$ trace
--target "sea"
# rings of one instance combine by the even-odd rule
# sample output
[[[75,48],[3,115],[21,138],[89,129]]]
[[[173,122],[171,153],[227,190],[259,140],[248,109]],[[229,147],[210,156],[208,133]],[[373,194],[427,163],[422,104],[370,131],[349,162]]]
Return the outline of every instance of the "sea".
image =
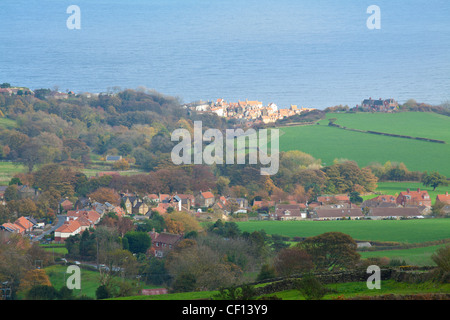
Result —
[[[265,104],[274,103],[282,108],[294,105],[321,109],[337,105],[356,106],[365,98],[393,98],[402,103],[410,99],[435,105],[450,101],[450,1],[442,0],[234,0],[0,0],[0,82],[32,89],[47,88],[65,91],[101,93],[127,89],[146,89],[177,97],[184,103],[222,99],[229,101],[259,100]]]

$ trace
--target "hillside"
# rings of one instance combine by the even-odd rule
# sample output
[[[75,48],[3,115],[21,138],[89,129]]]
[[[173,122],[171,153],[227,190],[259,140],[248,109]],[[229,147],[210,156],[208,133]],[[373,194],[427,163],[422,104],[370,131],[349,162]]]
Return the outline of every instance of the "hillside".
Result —
[[[342,158],[356,161],[361,167],[376,162],[383,164],[389,161],[398,163],[403,162],[410,171],[438,171],[446,176],[450,176],[450,168],[447,163],[450,156],[450,145],[423,141],[356,132],[328,126],[328,120],[321,120],[318,125],[289,127],[280,128],[280,151],[298,150],[308,153],[317,158],[321,159],[323,164],[329,165],[336,159]],[[336,118],[336,124],[360,130],[368,130],[442,140],[450,143],[450,118],[439,114],[414,112],[406,112],[395,114],[373,114],[367,113],[347,114],[343,113],[333,114],[327,114],[327,119]]]

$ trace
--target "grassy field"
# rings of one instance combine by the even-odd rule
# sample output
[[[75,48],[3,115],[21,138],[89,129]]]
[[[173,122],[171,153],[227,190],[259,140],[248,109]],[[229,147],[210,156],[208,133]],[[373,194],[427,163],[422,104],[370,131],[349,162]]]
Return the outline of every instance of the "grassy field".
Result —
[[[95,291],[100,285],[100,276],[99,272],[95,271],[88,270],[81,268],[81,290],[74,289],[74,296],[85,295],[92,298],[96,298]],[[60,265],[55,265],[45,268],[47,274],[53,287],[58,290],[62,287],[66,285],[65,282],[70,275],[66,273],[68,267]],[[142,289],[148,289],[155,288],[155,286],[149,285],[142,285]],[[117,277],[118,281],[122,281],[122,279]]]
[[[344,298],[352,298],[360,296],[373,296],[387,294],[397,294],[401,295],[414,294],[439,293],[450,293],[450,284],[440,284],[428,282],[416,284],[405,283],[397,282],[393,280],[386,281],[381,281],[381,289],[377,290],[371,290],[367,288],[367,282],[360,282],[342,283],[326,285],[325,286],[334,292],[325,295],[323,300],[330,300]],[[139,296],[111,299],[114,300],[195,300],[200,299],[202,300],[209,299],[218,293],[216,291],[205,291],[201,292],[192,292],[150,296]],[[305,300],[298,290],[288,290],[266,295],[271,296],[275,295],[283,300]]]
[[[450,144],[450,117],[434,113],[416,112],[405,112],[401,113],[358,113],[354,114],[346,113],[331,113],[327,114],[327,119],[333,118],[337,118],[336,124],[350,128],[364,130],[368,130],[416,137],[420,137],[443,140]],[[321,120],[320,123],[326,125],[328,124],[328,120]]]
[[[438,245],[434,246],[430,246],[418,248],[391,250],[368,251],[364,252],[358,252],[361,254],[361,258],[365,259],[370,257],[374,257],[379,258],[386,257],[391,260],[396,259],[396,260],[405,261],[407,265],[424,266],[431,266],[435,265],[435,264],[431,257],[437,250],[446,245]]]
[[[258,230],[264,230],[269,234],[277,234],[292,237],[309,237],[332,231],[341,232],[349,235],[356,240],[367,241],[389,241],[405,243],[420,243],[450,238],[450,219],[422,219],[418,220],[367,220],[353,221],[349,220],[333,221],[258,221],[236,222],[241,230],[251,232]]]
[[[12,162],[0,162],[0,185],[8,185],[9,182],[14,175],[18,173],[27,172],[27,168],[23,165]]]
[[[447,160],[450,159],[450,145],[407,139],[355,132],[327,126],[327,120],[322,120],[319,125],[287,127],[280,128],[280,151],[299,150],[308,153],[316,158],[321,159],[323,164],[327,165],[332,164],[333,160],[342,158],[356,161],[362,167],[374,162],[383,164],[388,161],[395,162],[403,162],[412,171],[438,171],[446,176],[450,176],[450,167]],[[421,136],[443,140],[450,142],[450,118],[430,113],[369,114],[368,113],[360,114],[327,114],[328,119],[334,117],[339,119],[335,122],[352,128],[367,130],[377,130],[389,133],[402,134],[409,134],[413,136]]]

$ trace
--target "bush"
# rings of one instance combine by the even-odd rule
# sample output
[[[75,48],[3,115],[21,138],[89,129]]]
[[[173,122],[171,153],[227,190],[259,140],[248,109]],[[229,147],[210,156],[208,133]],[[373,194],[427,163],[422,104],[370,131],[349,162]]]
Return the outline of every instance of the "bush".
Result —
[[[313,274],[308,274],[296,281],[294,285],[297,290],[299,290],[303,297],[307,300],[319,300],[323,298],[323,297],[328,291],[322,284]]]

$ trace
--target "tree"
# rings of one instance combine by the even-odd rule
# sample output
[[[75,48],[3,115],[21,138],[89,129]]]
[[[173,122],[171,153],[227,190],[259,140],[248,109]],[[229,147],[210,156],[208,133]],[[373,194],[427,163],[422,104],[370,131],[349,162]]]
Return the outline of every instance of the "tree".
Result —
[[[27,272],[21,281],[20,285],[19,290],[24,292],[27,291],[33,287],[40,285],[51,286],[51,284],[50,280],[45,271],[46,270],[40,269],[32,269]]]
[[[26,299],[29,300],[53,300],[58,299],[58,292],[53,286],[49,285],[36,285],[29,290],[26,295]]]
[[[267,264],[263,264],[265,265],[262,265],[261,269],[257,277],[257,281],[267,280],[268,279],[272,279],[276,277],[276,273],[275,268]]]
[[[446,246],[438,249],[431,257],[441,271],[446,272],[450,272],[450,245]]]
[[[113,189],[104,187],[100,187],[95,191],[89,194],[88,197],[89,197],[94,201],[96,201],[102,203],[108,202],[111,204],[115,205],[119,205],[120,203],[120,195]]]
[[[350,202],[357,204],[359,204],[363,202],[363,198],[360,196],[359,192],[353,191],[354,192],[350,192],[349,196]]]
[[[438,172],[432,172],[429,176],[426,172],[422,180],[424,186],[429,186],[433,187],[433,191],[435,191],[437,187],[441,186],[439,185],[447,186],[448,184],[447,178],[443,175],[442,175]]]
[[[278,275],[286,277],[289,276],[310,271],[314,266],[312,260],[312,258],[306,251],[296,247],[292,248],[282,249],[278,254],[275,259],[274,263],[274,267]]]
[[[143,232],[135,231],[131,231],[126,233],[124,237],[127,238],[129,246],[129,250],[133,253],[143,253],[145,254],[150,247],[151,245],[151,239],[147,232]]]
[[[307,274],[300,279],[295,282],[295,286],[300,292],[306,300],[320,300],[326,293],[328,291],[320,282],[315,276],[311,274]]]
[[[331,270],[343,268],[353,268],[360,258],[360,255],[356,252],[357,246],[356,242],[348,235],[340,232],[328,232],[323,234],[305,239],[305,240],[297,245],[298,247],[303,249],[312,256],[313,263],[318,269]]]

